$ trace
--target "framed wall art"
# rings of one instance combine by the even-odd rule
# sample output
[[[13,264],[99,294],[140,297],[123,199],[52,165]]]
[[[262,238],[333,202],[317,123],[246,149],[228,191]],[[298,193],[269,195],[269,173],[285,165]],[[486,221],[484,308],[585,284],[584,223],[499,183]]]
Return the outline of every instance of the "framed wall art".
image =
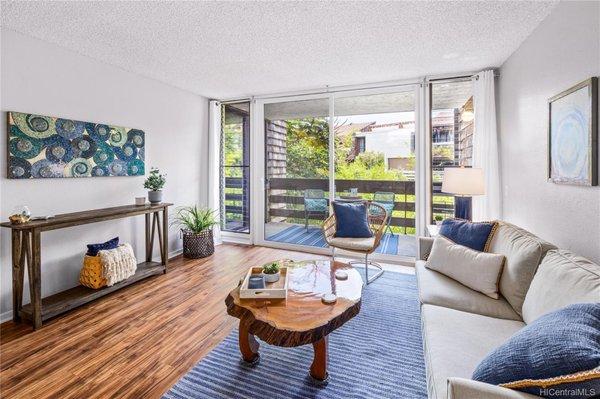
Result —
[[[8,178],[14,179],[83,177],[118,176],[144,176],[145,134],[142,130],[74,120],[17,112],[8,112]]]
[[[549,99],[548,157],[549,161],[548,177],[553,183],[592,186],[598,185],[598,79],[593,77],[576,85],[569,89]]]

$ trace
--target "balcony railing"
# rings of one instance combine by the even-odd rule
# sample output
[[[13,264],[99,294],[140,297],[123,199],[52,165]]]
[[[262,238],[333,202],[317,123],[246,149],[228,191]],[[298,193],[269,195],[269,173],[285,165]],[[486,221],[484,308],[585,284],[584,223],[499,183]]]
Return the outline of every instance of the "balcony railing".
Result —
[[[305,215],[304,208],[304,189],[322,189],[328,198],[329,183],[327,179],[281,178],[270,178],[268,188],[268,203],[266,207],[266,222],[275,221],[304,222]],[[336,196],[355,188],[363,199],[373,199],[373,195],[377,192],[394,192],[395,196],[394,211],[390,225],[407,233],[414,231],[415,223],[415,181],[364,180],[335,180]],[[241,194],[237,192],[243,185],[242,178],[226,178],[226,203],[225,210],[228,220],[240,220],[245,212]],[[448,215],[453,213],[453,199],[451,195],[441,193],[441,183],[435,182],[433,186],[433,195],[432,214]],[[320,213],[312,212],[309,215],[309,223],[316,224],[328,217],[325,212]]]

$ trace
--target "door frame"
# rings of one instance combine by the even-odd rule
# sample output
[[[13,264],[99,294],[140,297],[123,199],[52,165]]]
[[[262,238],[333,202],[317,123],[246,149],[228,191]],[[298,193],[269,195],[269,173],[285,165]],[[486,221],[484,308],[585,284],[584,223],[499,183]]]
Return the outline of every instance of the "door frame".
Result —
[[[305,94],[291,96],[271,97],[262,99],[256,98],[252,100],[251,129],[251,160],[252,191],[251,234],[251,242],[257,245],[313,253],[320,255],[332,255],[332,248],[319,248],[295,244],[282,243],[266,240],[265,233],[266,207],[266,188],[265,163],[266,159],[265,142],[264,108],[266,104],[319,99],[328,99],[329,103],[329,200],[333,201],[335,194],[335,138],[334,134],[335,102],[336,98],[341,98],[400,92],[410,90],[411,85],[415,95],[415,152],[417,160],[415,164],[415,226],[416,230],[415,239],[424,232],[424,217],[422,210],[426,209],[426,198],[423,191],[425,185],[422,176],[426,175],[426,164],[423,159],[426,152],[426,135],[422,103],[424,96],[424,82],[420,81],[384,87],[377,87],[335,91],[325,93]],[[389,263],[413,264],[415,258],[398,255],[378,254],[373,252],[371,259]],[[344,251],[337,251],[342,256],[352,258],[360,258],[357,254]]]

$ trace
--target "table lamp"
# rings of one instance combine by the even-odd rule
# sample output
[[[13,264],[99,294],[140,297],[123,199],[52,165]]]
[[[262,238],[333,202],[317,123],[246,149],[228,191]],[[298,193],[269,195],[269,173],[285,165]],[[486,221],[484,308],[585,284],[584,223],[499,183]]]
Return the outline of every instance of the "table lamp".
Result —
[[[444,172],[441,191],[455,196],[455,217],[468,220],[472,220],[472,196],[485,194],[483,170],[480,168],[472,168],[458,167],[456,168],[444,168]]]

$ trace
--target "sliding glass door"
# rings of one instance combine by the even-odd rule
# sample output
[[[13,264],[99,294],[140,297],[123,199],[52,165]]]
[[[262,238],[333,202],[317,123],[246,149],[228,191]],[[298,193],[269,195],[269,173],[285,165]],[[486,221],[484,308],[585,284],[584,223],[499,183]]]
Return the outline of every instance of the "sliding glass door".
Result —
[[[264,239],[269,242],[279,243],[325,249],[326,245],[320,226],[328,214],[330,195],[329,190],[330,136],[329,101],[327,97],[303,100],[268,103],[264,105],[264,133],[265,173],[264,196]]]
[[[474,129],[474,111],[471,78],[459,80],[435,82],[430,83],[430,97],[431,111],[430,115],[431,169],[432,182],[431,193],[431,224],[435,218],[441,218],[454,217],[454,195],[441,192],[444,169],[455,167],[472,167],[472,148]]]
[[[415,179],[416,151],[415,88],[410,86],[402,90],[386,93],[362,95],[335,95],[334,110],[335,164],[335,192],[337,200],[354,201],[370,200],[383,206],[390,217],[379,247],[375,253],[397,256],[414,257],[416,253],[415,222]]]
[[[325,253],[327,247],[321,227],[330,210],[331,200],[368,200],[377,202],[384,206],[391,216],[389,224],[376,255],[384,257],[414,257],[416,252],[415,232],[416,196],[415,187],[417,124],[415,115],[417,86],[412,85],[401,88],[325,94],[306,99],[264,100],[261,139],[263,144],[264,162],[264,192],[264,224],[262,232],[263,244],[281,247],[302,249]]]
[[[221,104],[220,166],[220,214],[221,218],[220,223],[221,232],[250,233],[250,102]]]

